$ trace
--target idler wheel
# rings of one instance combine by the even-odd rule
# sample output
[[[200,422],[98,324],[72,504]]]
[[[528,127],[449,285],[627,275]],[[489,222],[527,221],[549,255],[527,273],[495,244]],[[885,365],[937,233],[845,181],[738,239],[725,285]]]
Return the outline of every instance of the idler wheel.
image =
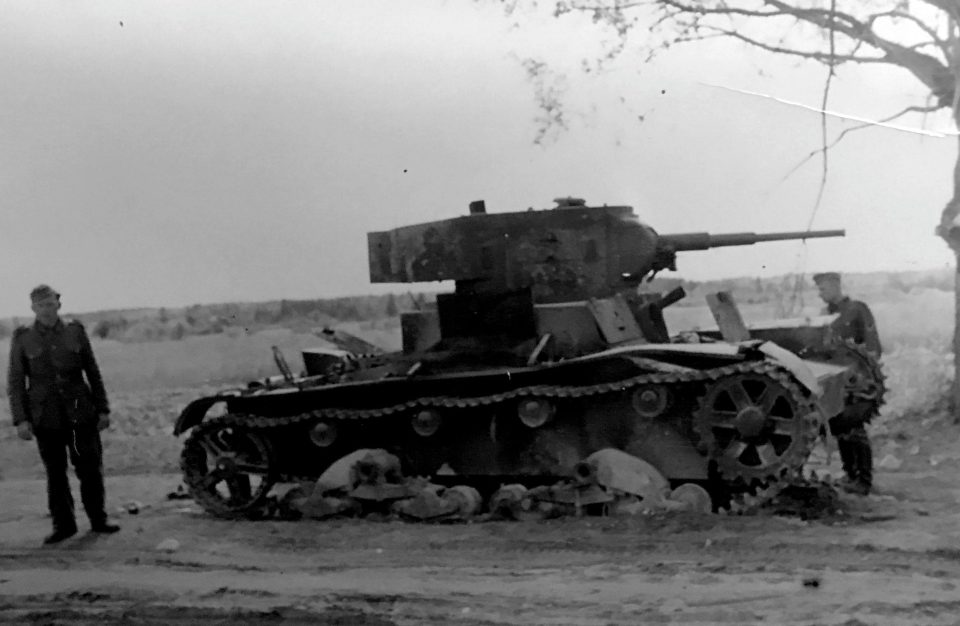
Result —
[[[224,423],[215,420],[202,424],[194,429],[185,443],[181,459],[185,482],[195,500],[212,514],[225,518],[258,517],[263,513],[266,499],[276,480],[272,455],[267,441],[260,433],[241,425]]]
[[[442,419],[440,415],[437,411],[429,409],[424,409],[417,412],[411,419],[411,425],[415,433],[422,437],[429,437],[435,434],[439,429],[441,425]]]
[[[521,422],[526,426],[530,428],[539,428],[551,421],[555,415],[556,409],[554,403],[548,400],[540,398],[526,398],[521,399],[517,407],[518,416]]]

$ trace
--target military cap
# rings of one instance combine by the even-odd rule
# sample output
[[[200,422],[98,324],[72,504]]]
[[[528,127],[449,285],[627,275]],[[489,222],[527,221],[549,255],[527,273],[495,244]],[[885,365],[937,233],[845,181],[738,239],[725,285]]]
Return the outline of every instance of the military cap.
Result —
[[[41,284],[34,288],[30,293],[30,298],[33,303],[48,297],[53,296],[60,298],[60,294],[47,284]]]
[[[825,281],[831,281],[840,282],[842,276],[837,272],[832,271],[828,272],[817,273],[812,276],[813,281],[818,284]]]

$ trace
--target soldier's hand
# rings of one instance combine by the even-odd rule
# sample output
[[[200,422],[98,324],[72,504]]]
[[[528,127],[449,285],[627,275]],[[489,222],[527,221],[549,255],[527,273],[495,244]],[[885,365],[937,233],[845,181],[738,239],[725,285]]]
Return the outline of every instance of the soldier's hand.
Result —
[[[33,437],[33,433],[32,426],[30,422],[20,422],[17,426],[17,433],[20,439],[27,441],[31,440]]]
[[[98,418],[97,427],[98,431],[102,431],[110,427],[110,421],[109,414],[105,413],[101,413]]]

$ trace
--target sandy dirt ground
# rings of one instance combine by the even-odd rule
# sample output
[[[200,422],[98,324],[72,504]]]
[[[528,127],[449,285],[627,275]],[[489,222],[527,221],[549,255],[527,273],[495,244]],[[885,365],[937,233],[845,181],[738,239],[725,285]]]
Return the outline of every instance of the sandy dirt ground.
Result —
[[[745,517],[680,515],[421,525],[394,521],[227,522],[205,515],[192,501],[165,499],[180,482],[176,474],[113,476],[107,480],[111,511],[133,500],[144,504],[138,514],[116,513],[123,530],[114,536],[80,535],[56,547],[38,546],[48,530],[42,481],[35,478],[8,478],[0,483],[0,622],[56,624],[281,623],[360,624],[846,624],[956,624],[960,619],[960,462],[953,453],[959,429],[951,426],[947,432],[929,433],[899,469],[878,472],[879,494],[865,498],[843,496],[844,516],[813,521],[769,514]]]

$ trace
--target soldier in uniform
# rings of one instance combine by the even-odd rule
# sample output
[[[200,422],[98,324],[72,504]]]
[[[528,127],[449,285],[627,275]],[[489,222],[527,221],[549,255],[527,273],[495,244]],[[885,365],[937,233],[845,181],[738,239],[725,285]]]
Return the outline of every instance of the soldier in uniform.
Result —
[[[11,343],[8,376],[8,392],[14,424],[21,439],[30,440],[35,436],[47,477],[48,506],[53,522],[53,532],[43,540],[46,545],[56,543],[77,534],[73,500],[67,474],[68,454],[79,480],[81,499],[94,533],[115,533],[120,527],[109,522],[105,510],[105,497],[100,432],[109,426],[109,405],[99,370],[83,325],[76,321],[65,322],[59,317],[60,295],[47,285],[40,285],[31,292],[30,298],[36,318],[33,325],[16,328]]]
[[[865,425],[873,416],[874,406],[868,402],[853,402],[846,407],[842,413],[830,420],[831,433],[836,437],[843,468],[847,475],[844,487],[849,492],[864,495],[868,494],[872,488],[873,455]],[[867,305],[844,295],[839,274],[835,272],[814,274],[813,279],[826,306],[824,313],[838,315],[831,327],[836,338],[845,341],[851,341],[861,346],[873,357],[879,359],[882,350],[873,315]]]

